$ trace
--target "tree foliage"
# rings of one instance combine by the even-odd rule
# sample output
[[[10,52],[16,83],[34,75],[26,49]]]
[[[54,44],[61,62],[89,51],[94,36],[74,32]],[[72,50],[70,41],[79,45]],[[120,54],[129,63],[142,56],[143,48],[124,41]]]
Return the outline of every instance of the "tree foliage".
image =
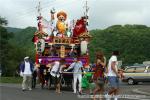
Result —
[[[0,57],[1,55],[0,60],[0,65],[1,69],[8,69],[5,67],[10,65],[8,65],[9,61],[8,59],[12,57],[9,55],[10,50],[13,48],[10,44],[9,41],[9,39],[13,37],[13,33],[7,32],[7,31],[4,26],[7,25],[7,21],[3,18],[0,17]]]
[[[7,21],[3,18],[0,17],[0,56],[1,54],[0,61],[1,68],[3,71],[3,75],[11,75],[15,74],[16,69],[20,68],[18,67],[20,63],[23,59],[26,56],[30,56],[34,61],[34,44],[32,42],[32,38],[34,33],[36,29],[37,28],[31,27],[29,27],[25,29],[18,29],[18,30],[15,28],[8,31],[10,32],[6,31],[9,29],[3,26],[7,25]],[[16,33],[12,33],[11,31],[12,30]]]
[[[12,69],[10,73],[13,74],[11,73],[15,73],[15,71],[18,67],[19,69],[19,65],[23,60],[25,56],[29,56],[33,62],[35,58],[35,52],[34,43],[32,42],[32,38],[34,33],[36,30],[36,28],[32,27],[27,27],[29,28],[22,29],[22,30],[15,33],[14,32],[14,37],[9,40],[10,45],[14,48],[13,49],[12,48],[8,54],[13,58],[9,61],[9,65],[11,65],[11,69]]]
[[[123,61],[124,64],[126,64],[141,63],[146,60],[150,60],[150,28],[144,25],[125,25],[123,26],[119,25],[115,25],[110,27],[109,27],[103,30],[92,30],[91,33],[93,37],[92,41],[91,42],[89,47],[90,49],[91,60],[94,61],[94,56],[93,56],[97,50],[101,49],[105,54],[108,60],[111,55],[111,52],[114,50],[118,50],[120,51],[120,55],[119,59]]]

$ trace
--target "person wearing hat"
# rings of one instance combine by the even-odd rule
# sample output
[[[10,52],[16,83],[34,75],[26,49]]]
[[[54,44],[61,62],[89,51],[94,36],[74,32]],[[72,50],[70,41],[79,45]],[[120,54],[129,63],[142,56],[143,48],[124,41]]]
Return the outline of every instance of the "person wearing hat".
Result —
[[[29,61],[29,57],[25,57],[23,62],[21,63],[20,68],[20,75],[23,77],[22,88],[23,91],[27,89],[28,88],[30,90],[32,90],[32,78],[33,68],[34,70],[33,64]]]
[[[74,58],[74,62],[66,69],[63,71],[69,71],[67,70],[73,69],[73,83],[74,81],[73,86],[74,93],[77,93],[76,85],[77,83],[77,78],[79,82],[79,87],[78,85],[79,89],[79,94],[83,93],[82,92],[81,88],[82,82],[82,75],[83,65],[81,61],[78,60],[80,59]]]

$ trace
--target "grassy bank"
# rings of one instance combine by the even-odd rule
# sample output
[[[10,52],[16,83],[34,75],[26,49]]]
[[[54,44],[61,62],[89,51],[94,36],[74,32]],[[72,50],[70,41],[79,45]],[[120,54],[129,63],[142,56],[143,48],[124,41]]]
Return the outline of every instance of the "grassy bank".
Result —
[[[0,77],[0,83],[21,83],[22,81],[22,77]]]

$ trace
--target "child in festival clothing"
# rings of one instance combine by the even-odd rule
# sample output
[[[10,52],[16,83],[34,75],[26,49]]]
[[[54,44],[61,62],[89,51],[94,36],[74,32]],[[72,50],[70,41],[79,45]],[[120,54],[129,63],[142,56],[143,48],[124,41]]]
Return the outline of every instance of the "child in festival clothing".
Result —
[[[95,85],[96,84],[92,82],[92,74],[94,73],[90,72],[86,72],[88,73],[85,73],[82,79],[82,89],[87,91],[87,95],[88,94],[92,93],[93,88],[94,90]]]

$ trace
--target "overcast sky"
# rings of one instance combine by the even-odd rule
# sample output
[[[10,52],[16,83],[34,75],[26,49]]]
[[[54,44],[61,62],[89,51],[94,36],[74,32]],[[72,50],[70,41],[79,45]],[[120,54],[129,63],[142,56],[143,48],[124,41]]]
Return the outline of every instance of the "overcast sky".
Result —
[[[121,24],[121,25],[128,24],[143,24],[149,26],[150,26],[150,0],[88,0],[88,4],[90,8],[90,29],[102,29],[112,25]],[[36,6],[38,5],[38,0],[0,0],[0,16],[5,17],[8,21],[8,26],[12,27],[23,28],[27,27],[28,26],[36,26],[37,22],[36,18],[37,14]],[[48,21],[50,18],[49,10],[53,7],[58,11],[61,10],[67,11],[69,19],[76,19],[83,15],[84,9],[83,11],[83,6],[85,2],[85,0],[41,0],[42,4],[41,3],[42,9],[42,16],[46,18]]]

